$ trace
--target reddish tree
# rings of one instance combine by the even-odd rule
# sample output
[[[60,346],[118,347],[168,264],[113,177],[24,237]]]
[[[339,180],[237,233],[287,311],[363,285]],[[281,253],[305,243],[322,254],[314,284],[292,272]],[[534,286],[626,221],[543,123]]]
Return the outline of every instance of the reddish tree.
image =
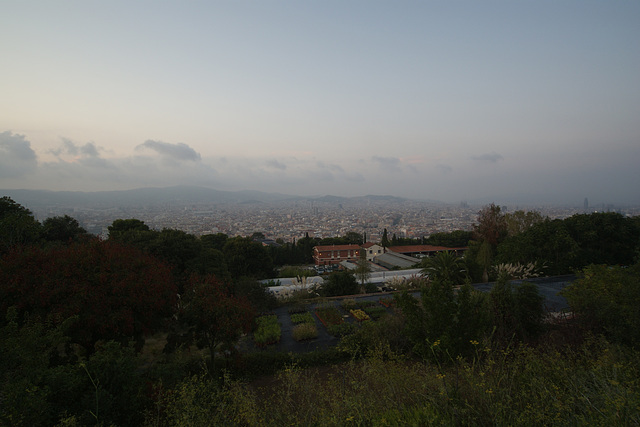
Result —
[[[22,317],[26,315],[33,316],[56,323],[73,316],[78,318],[70,332],[72,340],[81,344],[91,352],[96,341],[112,339],[121,341],[132,337],[139,338],[153,331],[166,318],[175,312],[176,290],[168,267],[154,258],[136,249],[112,242],[94,240],[63,247],[43,248],[35,247],[15,249],[0,260],[0,310],[3,315],[9,306],[15,306]]]
[[[478,212],[478,224],[474,226],[474,239],[488,243],[494,248],[507,236],[507,222],[505,216],[501,211],[500,207],[492,203]]]
[[[180,312],[184,321],[191,327],[198,338],[205,343],[209,349],[212,363],[214,359],[217,346],[222,345],[227,349],[231,350],[234,343],[240,338],[241,334],[249,332],[256,312],[246,297],[233,295],[228,286],[211,275],[203,277],[194,274],[186,288],[184,298],[181,304]]]

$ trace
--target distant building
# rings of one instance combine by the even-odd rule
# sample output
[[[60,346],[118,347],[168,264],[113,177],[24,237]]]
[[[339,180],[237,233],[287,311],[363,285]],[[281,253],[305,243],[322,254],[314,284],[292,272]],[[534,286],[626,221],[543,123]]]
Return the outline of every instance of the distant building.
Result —
[[[387,248],[388,252],[392,252],[418,258],[429,256],[433,256],[440,252],[448,251],[454,253],[459,256],[463,254],[468,248],[464,247],[451,248],[439,246],[425,245],[411,245],[407,246],[394,246]]]
[[[413,267],[421,261],[420,259],[398,253],[390,252],[386,252],[375,257],[374,260],[375,263],[381,266],[389,269],[398,268],[404,269]]]
[[[314,247],[313,258],[316,265],[325,265],[338,264],[344,261],[358,262],[357,261],[360,255],[361,248],[360,245],[352,244],[347,245],[336,245],[316,246]]]
[[[369,262],[373,261],[375,257],[380,255],[384,253],[384,248],[381,246],[377,244],[370,242],[368,242],[362,245],[362,249],[366,251],[366,258]]]

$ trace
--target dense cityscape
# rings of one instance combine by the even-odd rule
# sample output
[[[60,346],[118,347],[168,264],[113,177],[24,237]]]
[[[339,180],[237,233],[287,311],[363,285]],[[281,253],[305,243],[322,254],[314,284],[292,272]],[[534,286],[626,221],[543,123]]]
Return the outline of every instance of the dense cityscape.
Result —
[[[77,219],[90,233],[107,237],[107,227],[116,219],[136,218],[145,222],[150,228],[158,230],[165,228],[177,229],[196,235],[223,233],[229,236],[249,236],[258,231],[269,239],[291,242],[306,236],[324,238],[344,235],[348,232],[356,232],[366,236],[367,241],[379,242],[384,229],[400,238],[415,238],[426,237],[437,232],[449,232],[455,230],[471,230],[483,205],[472,205],[462,202],[456,205],[394,198],[373,198],[336,199],[329,198],[259,203],[203,203],[183,205],[165,204],[99,208],[86,206],[53,206],[29,207],[38,219],[67,214]],[[615,211],[625,215],[632,216],[640,214],[640,208],[617,209],[611,205],[573,207],[502,205],[504,213],[518,210],[536,211],[551,219],[563,219],[575,214],[602,211]]]

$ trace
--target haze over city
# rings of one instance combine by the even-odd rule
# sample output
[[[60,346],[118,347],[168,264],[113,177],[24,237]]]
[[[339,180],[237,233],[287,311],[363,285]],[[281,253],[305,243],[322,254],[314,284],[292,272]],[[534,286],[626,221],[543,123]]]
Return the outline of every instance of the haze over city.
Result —
[[[376,1],[322,2],[157,2],[6,1],[0,19],[0,66],[3,71],[0,94],[0,188],[93,191],[186,185],[196,185],[223,190],[255,190],[288,194],[352,196],[378,194],[453,202],[475,200],[581,204],[585,196],[593,203],[640,204],[640,2],[536,1],[380,2]]]

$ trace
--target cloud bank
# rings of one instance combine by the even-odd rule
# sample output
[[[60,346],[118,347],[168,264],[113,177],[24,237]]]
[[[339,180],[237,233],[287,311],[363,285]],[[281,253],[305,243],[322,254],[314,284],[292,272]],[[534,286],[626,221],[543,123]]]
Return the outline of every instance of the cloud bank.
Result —
[[[612,150],[596,153],[585,153],[586,158],[598,158],[597,162],[586,163],[583,157],[568,162],[565,156],[548,156],[542,152],[517,158],[488,150],[483,154],[466,156],[440,155],[431,158],[412,155],[401,157],[374,155],[353,159],[344,159],[330,154],[322,159],[315,154],[278,157],[204,157],[188,144],[148,140],[134,147],[134,155],[123,157],[108,157],[108,151],[93,142],[80,143],[62,137],[57,146],[44,152],[54,157],[49,161],[38,161],[38,156],[25,136],[3,131],[0,135],[0,188],[13,189],[21,188],[78,191],[96,191],[183,185],[197,185],[223,190],[255,190],[307,196],[322,195],[355,196],[367,194],[386,194],[418,199],[430,199],[451,202],[482,200],[500,202],[501,198],[544,203],[580,204],[585,196],[594,202],[640,204],[640,196],[635,189],[640,188],[640,176],[637,165],[640,161],[640,150],[634,146],[627,147],[624,153],[616,154]]]
[[[24,135],[13,134],[10,130],[0,133],[0,179],[11,178],[19,178],[31,173],[37,168],[37,157],[31,146],[30,142],[26,140]]]

